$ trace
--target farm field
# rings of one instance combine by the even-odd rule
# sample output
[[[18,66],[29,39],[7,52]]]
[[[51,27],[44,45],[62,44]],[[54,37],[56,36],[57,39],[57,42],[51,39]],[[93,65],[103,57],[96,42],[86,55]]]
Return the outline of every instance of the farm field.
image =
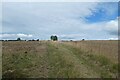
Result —
[[[118,77],[118,42],[117,40],[111,41],[113,40],[105,41],[101,40],[96,41],[98,40],[94,41],[3,41],[2,44],[2,77],[5,78],[114,78]]]

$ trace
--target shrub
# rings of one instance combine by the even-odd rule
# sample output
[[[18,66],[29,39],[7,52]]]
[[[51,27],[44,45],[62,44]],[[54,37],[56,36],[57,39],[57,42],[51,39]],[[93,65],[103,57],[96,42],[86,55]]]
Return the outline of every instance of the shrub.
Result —
[[[21,41],[21,38],[17,38],[17,41]]]

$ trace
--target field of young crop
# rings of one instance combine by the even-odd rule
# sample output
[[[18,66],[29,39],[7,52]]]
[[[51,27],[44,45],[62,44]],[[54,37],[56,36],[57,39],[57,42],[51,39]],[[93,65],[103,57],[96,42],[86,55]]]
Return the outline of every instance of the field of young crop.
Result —
[[[110,40],[112,41],[63,41],[65,42],[59,41],[6,41],[2,42],[2,77],[5,78],[114,78],[118,77],[118,41],[114,41]]]

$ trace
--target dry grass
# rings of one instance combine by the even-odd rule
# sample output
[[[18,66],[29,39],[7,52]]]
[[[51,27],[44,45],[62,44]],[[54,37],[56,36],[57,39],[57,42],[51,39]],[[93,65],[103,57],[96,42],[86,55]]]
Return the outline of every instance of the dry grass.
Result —
[[[50,74],[50,77],[55,78],[62,78],[60,77],[65,78],[96,78],[100,76],[95,72],[89,68],[84,65],[83,62],[78,59],[74,53],[74,51],[72,51],[67,48],[63,45],[60,44],[56,42],[53,42],[48,45],[49,49],[48,47],[49,51],[49,56],[48,54],[49,58],[50,64],[53,68]]]
[[[45,42],[27,42],[21,41],[23,42],[3,42],[3,47],[2,45],[3,51],[3,66],[2,64],[3,70],[2,69],[3,75],[3,77],[17,77],[17,78],[21,77],[25,78],[23,77],[34,77],[32,78],[37,77],[47,77],[47,67],[46,69],[47,65],[46,60],[45,54],[46,56],[46,47],[44,43]]]
[[[42,77],[46,78],[50,77],[48,78],[113,78],[118,77],[118,52],[118,41],[81,41],[73,42],[75,41],[67,42],[63,42],[43,41],[21,41],[13,42],[7,41],[9,42],[3,42],[2,50],[3,54],[2,58],[3,62],[3,71],[2,69],[3,75],[1,75],[5,78],[8,77],[19,78],[23,77],[24,78],[42,78]]]
[[[74,41],[76,42],[70,41],[72,42],[65,42],[63,43],[66,48],[68,48],[73,51],[74,51],[75,55],[79,57],[79,59],[81,59],[87,66],[91,66],[91,69],[97,70],[95,71],[99,74],[100,74],[101,77],[113,77],[118,76],[118,41]],[[82,54],[80,54],[81,52],[82,50]]]
[[[117,41],[108,40],[110,41],[100,40],[102,41],[98,40],[99,41],[95,40],[97,41],[90,40],[92,41],[83,41],[69,42],[65,42],[70,45],[78,48],[84,51],[88,52],[92,54],[98,55],[102,55],[108,58],[110,59],[108,60],[114,61],[112,62],[118,63],[118,41],[116,40]]]

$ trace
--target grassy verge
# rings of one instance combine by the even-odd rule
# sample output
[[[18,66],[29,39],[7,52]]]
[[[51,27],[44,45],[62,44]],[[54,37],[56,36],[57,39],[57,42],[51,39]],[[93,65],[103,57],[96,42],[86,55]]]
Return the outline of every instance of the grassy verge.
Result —
[[[67,48],[72,51],[73,51],[73,52],[76,56],[77,57],[78,57],[80,61],[83,61],[83,64],[89,67],[93,70],[98,74],[99,74],[99,77],[104,78],[109,78],[114,77],[112,78],[118,77],[118,64],[114,63],[112,63],[109,59],[104,56],[100,55],[99,56],[94,54],[92,54],[89,52],[83,51],[73,46],[68,45],[64,44],[62,44],[62,46]]]

